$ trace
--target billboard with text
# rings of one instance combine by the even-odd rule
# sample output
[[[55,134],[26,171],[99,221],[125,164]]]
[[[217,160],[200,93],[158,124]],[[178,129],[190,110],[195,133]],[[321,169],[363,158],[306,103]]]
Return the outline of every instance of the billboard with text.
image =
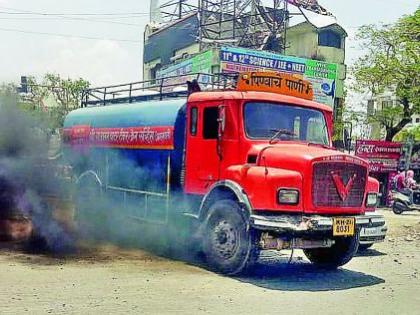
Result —
[[[233,47],[222,47],[220,51],[220,67],[222,72],[241,72],[264,71],[273,71],[292,74],[301,76],[302,79],[307,80],[312,83],[314,96],[314,101],[328,105],[333,108],[334,104],[337,75],[337,64],[327,63],[320,61],[277,54],[265,51],[259,51],[248,49]]]

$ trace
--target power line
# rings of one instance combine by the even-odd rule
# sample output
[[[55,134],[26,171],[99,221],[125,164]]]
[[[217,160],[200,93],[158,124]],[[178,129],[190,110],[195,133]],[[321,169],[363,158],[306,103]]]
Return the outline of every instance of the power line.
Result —
[[[59,16],[46,16],[40,17],[34,16],[36,17],[30,16],[14,16],[12,17],[8,15],[4,16],[0,13],[0,19],[5,20],[18,20],[16,21],[23,20],[47,20],[45,21],[52,20],[58,20],[63,18]],[[90,17],[89,20],[98,21],[107,21],[122,20],[133,19],[148,18],[148,16],[127,16],[125,17]]]
[[[5,11],[0,12],[0,13],[5,14],[18,15],[29,14],[38,15],[65,16],[128,16],[149,15],[149,12],[139,12],[111,13],[59,13],[55,12],[53,13],[41,12],[37,12],[7,7],[0,6],[1,10],[2,9],[13,11],[16,11],[14,12],[3,12]]]
[[[129,23],[107,20],[102,20],[92,19],[92,16],[106,16],[110,17],[112,15],[108,14],[103,15],[97,14],[83,14],[79,13],[75,14],[57,13],[48,13],[36,12],[24,10],[15,9],[3,7],[0,6],[3,9],[16,11],[18,12],[10,12],[0,11],[0,15],[1,14],[8,16],[20,16],[25,15],[23,16],[31,15],[40,16],[48,18],[54,17],[66,20],[74,20],[91,22],[115,24],[131,26],[142,26],[139,24]],[[144,14],[140,15],[130,15],[130,17],[142,17],[147,16]],[[91,18],[83,17],[77,17],[80,15],[87,16],[91,16]],[[127,17],[126,15],[121,17]],[[116,16],[118,15],[113,15]]]
[[[40,32],[24,30],[17,29],[3,28],[0,27],[0,31],[11,32],[27,34],[33,34],[49,36],[64,37],[71,38],[75,38],[91,40],[105,40],[121,42],[136,43],[141,43],[141,41],[136,40],[124,39],[106,38],[94,37],[78,35],[66,34],[56,33]]]
[[[68,17],[62,16],[64,17],[58,16],[56,17],[35,18],[8,18],[0,17],[0,20],[10,20],[14,21],[33,20],[51,21],[58,20],[65,20],[76,21],[74,20],[81,21],[99,23],[117,24],[120,25],[134,26],[137,27],[142,26],[141,24],[131,23],[121,22],[109,20],[101,19],[95,19],[81,18],[73,17],[75,18]]]

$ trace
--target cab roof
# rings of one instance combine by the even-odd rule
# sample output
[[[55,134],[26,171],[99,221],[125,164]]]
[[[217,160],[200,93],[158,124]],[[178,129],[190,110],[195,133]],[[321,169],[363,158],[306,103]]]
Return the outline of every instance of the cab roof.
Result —
[[[190,95],[188,99],[189,102],[211,101],[229,99],[252,100],[265,101],[270,102],[285,103],[309,108],[316,109],[326,112],[331,112],[333,111],[329,106],[312,101],[290,96],[274,93],[268,92],[248,91],[244,92],[231,90],[233,91],[226,91],[196,92]]]

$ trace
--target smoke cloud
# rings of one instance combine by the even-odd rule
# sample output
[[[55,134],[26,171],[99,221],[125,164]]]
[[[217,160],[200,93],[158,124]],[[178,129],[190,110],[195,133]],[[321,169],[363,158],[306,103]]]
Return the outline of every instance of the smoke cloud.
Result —
[[[173,217],[175,207],[179,209],[189,209],[188,204],[181,206],[185,201],[182,194],[171,191],[170,209],[166,208],[167,203],[163,200],[115,190],[106,191],[91,181],[83,183],[76,180],[86,169],[98,170],[104,169],[105,153],[94,156],[87,156],[77,152],[63,154],[62,148],[58,147],[61,157],[59,161],[49,158],[50,144],[50,132],[42,119],[30,112],[19,110],[16,105],[18,101],[13,97],[0,97],[0,219],[18,215],[30,218],[33,226],[32,245],[45,245],[47,250],[57,253],[72,253],[80,250],[79,245],[86,249],[99,243],[110,242],[123,248],[143,248],[156,254],[190,260],[193,255],[182,243],[178,243],[179,236],[189,234],[188,223]],[[150,162],[144,165],[139,161],[114,151],[109,166],[108,184],[112,186],[162,193],[166,192],[166,171]],[[64,224],[56,219],[54,213],[63,203],[66,199],[70,209],[69,221]],[[56,174],[59,165],[71,165],[72,182],[64,181],[62,177]],[[156,224],[141,220],[146,217],[152,221],[165,219],[172,224]],[[161,163],[165,164],[168,157],[163,157]]]
[[[48,159],[49,130],[37,115],[18,109],[16,95],[0,95],[0,220],[10,220],[19,221],[25,218],[32,222],[33,230],[28,241],[42,245],[55,252],[66,252],[72,250],[74,245],[73,239],[58,222],[54,219],[52,214],[53,210],[47,201],[46,196],[63,196],[67,193],[69,188],[55,175],[55,164]]]

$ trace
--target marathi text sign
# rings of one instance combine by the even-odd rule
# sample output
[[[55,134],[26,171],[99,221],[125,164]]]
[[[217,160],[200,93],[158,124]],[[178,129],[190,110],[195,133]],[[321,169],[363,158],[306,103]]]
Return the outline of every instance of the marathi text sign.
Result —
[[[382,158],[399,159],[401,155],[402,151],[402,147],[401,143],[391,142],[386,141],[364,140],[356,140],[356,155],[363,158]]]
[[[101,147],[123,148],[132,149],[173,149],[173,127],[169,126],[156,126],[134,127],[112,128],[95,128],[83,125],[63,129],[65,142],[74,145],[87,145]]]
[[[399,143],[383,141],[365,140],[356,140],[356,156],[369,160],[369,168],[371,172],[386,172],[397,171],[398,166],[398,162],[401,156],[402,152],[402,145]]]
[[[298,97],[310,100],[313,100],[313,94],[312,87],[310,83],[301,79],[297,78],[292,75],[272,72],[251,72],[249,73],[245,73],[240,75],[237,86],[237,90],[242,91],[261,91],[278,93],[286,95]]]
[[[334,104],[335,90],[337,76],[337,65],[314,60],[276,54],[264,51],[259,51],[248,49],[233,47],[222,47],[220,51],[220,66],[222,72],[241,72],[264,71],[272,71],[300,75],[302,79],[306,80],[312,83],[314,97],[314,101],[328,105],[333,108]]]

